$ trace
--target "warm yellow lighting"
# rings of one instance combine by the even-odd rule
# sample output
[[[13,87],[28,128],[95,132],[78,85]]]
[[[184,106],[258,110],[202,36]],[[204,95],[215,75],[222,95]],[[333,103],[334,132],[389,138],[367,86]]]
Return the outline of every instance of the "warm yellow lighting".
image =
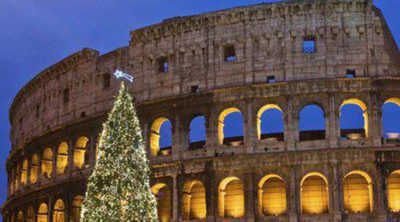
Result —
[[[42,176],[46,178],[50,178],[52,173],[53,157],[53,152],[51,148],[46,148],[43,153],[42,158],[42,166],[41,168],[42,172]]]
[[[27,211],[26,220],[26,222],[35,222],[35,212],[33,207],[31,206],[30,206]]]
[[[155,196],[157,200],[157,207],[158,215],[160,222],[169,222],[171,218],[171,209],[172,211],[171,203],[172,205],[171,198],[171,192],[167,185],[162,183],[158,183],[152,187],[152,192]]]
[[[46,204],[44,203],[42,203],[39,207],[38,213],[37,216],[37,222],[47,222],[48,220],[48,208]]]
[[[169,121],[167,118],[161,117],[159,118],[157,118],[153,123],[151,127],[150,142],[150,152],[152,156],[156,156],[159,154],[160,148],[160,130],[163,124]]]
[[[366,137],[368,137],[369,128],[368,123],[368,118],[367,107],[365,103],[358,99],[351,98],[353,99],[348,99],[344,101],[343,102],[340,107],[340,111],[341,110],[343,106],[350,104],[359,106],[362,110],[363,112],[364,124],[364,128]]]
[[[388,202],[389,208],[391,212],[400,212],[400,170],[398,170],[391,173],[388,179],[388,189],[387,187]]]
[[[329,202],[328,191],[328,182],[325,176],[316,172],[307,174],[302,180],[301,183],[301,208],[303,214],[321,214],[328,213],[329,209],[328,202]]]
[[[70,218],[70,222],[80,222],[80,218],[81,210],[84,198],[82,196],[78,195],[79,196],[75,196],[72,203],[72,209]]]
[[[361,213],[372,212],[373,206],[372,181],[368,174],[362,171],[352,171],[345,176],[344,181],[343,187],[344,189],[343,193],[344,197],[344,206],[346,210],[351,213]]]
[[[264,112],[271,109],[275,109],[281,111],[282,113],[282,110],[278,105],[274,104],[267,104],[260,109],[257,114],[257,134],[259,141],[261,138],[261,134],[262,134],[261,130],[262,122],[261,118]]]
[[[202,219],[206,218],[207,209],[206,208],[206,198],[205,189],[203,183],[199,181],[190,181],[185,183],[183,193],[183,214],[185,220],[192,219]]]
[[[87,160],[85,158],[87,150],[87,147],[89,140],[87,137],[80,137],[76,142],[74,148],[74,153],[73,157],[74,163],[74,167],[79,168],[77,169],[82,169]]]
[[[21,184],[22,186],[26,185],[27,181],[28,165],[28,161],[29,160],[25,159],[22,165],[21,174]]]
[[[64,202],[60,199],[58,199],[54,205],[53,212],[53,222],[64,222],[65,220],[65,215],[64,210],[65,212],[65,207]]]
[[[386,100],[385,103],[385,104],[388,103],[392,103],[398,105],[396,106],[400,106],[400,98],[390,98]]]
[[[259,211],[261,215],[280,215],[285,213],[287,208],[286,193],[286,189],[283,181],[280,176],[274,174],[270,174],[261,179],[258,185],[259,189],[258,193],[259,199]]]
[[[38,160],[38,156],[35,154],[34,154],[31,159],[30,168],[30,177],[29,175],[30,179],[29,178],[31,184],[36,183],[38,174],[39,165]]]
[[[68,165],[68,145],[66,142],[62,142],[59,146],[57,152],[57,158],[56,162],[57,168],[57,175],[61,175],[65,173],[66,168]]]
[[[244,198],[243,183],[236,177],[228,177],[221,182],[219,186],[219,204],[218,208],[220,217],[231,218],[240,218],[244,216],[244,210],[245,212],[244,203]]]
[[[23,213],[22,211],[19,211],[17,217],[17,222],[24,222]]]
[[[19,163],[16,167],[15,172],[14,185],[14,189],[15,191],[19,190],[19,183],[20,179],[21,167]]]
[[[219,144],[222,145],[223,145],[224,139],[224,134],[225,118],[229,115],[233,113],[239,112],[240,114],[240,110],[234,107],[230,107],[232,108],[228,108],[221,112],[218,119],[218,136]]]

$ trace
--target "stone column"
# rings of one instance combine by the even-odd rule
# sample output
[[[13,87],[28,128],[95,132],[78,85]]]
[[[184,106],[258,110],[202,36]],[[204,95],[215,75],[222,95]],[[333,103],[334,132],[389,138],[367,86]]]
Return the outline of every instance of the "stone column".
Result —
[[[255,220],[255,216],[254,211],[256,208],[254,198],[254,175],[251,173],[250,173],[245,176],[244,190],[245,198],[245,209],[246,221],[249,222],[253,221]]]
[[[205,164],[205,177],[204,184],[206,191],[206,203],[207,215],[206,220],[212,222],[210,221],[214,221],[214,214],[215,216],[218,211],[217,210],[217,206],[219,206],[214,204],[217,203],[218,197],[217,187],[218,187],[215,176],[215,173],[213,167],[213,162],[208,160]]]
[[[293,114],[293,105],[292,101],[293,101],[291,97],[287,97],[286,99],[287,101],[287,105],[286,112],[283,113],[284,117],[284,135],[286,143],[286,150],[294,150],[295,148],[295,140],[297,132],[296,126]]]
[[[54,146],[51,148],[53,152],[52,163],[52,168],[51,179],[54,181],[57,177],[57,159],[58,147],[56,146]]]
[[[173,180],[173,194],[172,201],[173,199],[172,208],[173,209],[172,216],[172,221],[178,221],[178,206],[179,206],[178,202],[178,198],[177,181],[177,176],[176,174],[172,176]]]
[[[180,134],[180,128],[181,126],[180,119],[179,115],[176,115],[175,118],[174,125],[173,123],[172,140],[172,155],[174,160],[178,160],[180,155]]]
[[[378,167],[373,174],[376,175],[375,180],[375,184],[373,180],[372,182],[373,186],[373,195],[374,195],[372,200],[373,202],[373,211],[378,215],[379,219],[376,220],[379,221],[387,221],[386,201],[385,200],[386,197],[385,192],[386,184],[384,180],[385,180],[385,178],[382,172]]]
[[[65,199],[65,222],[69,222],[70,220],[71,204],[72,206],[73,197],[70,196],[68,192]]]
[[[75,143],[74,145],[72,138],[69,138],[68,141],[68,167],[67,165],[68,172],[69,174],[73,172],[74,168],[73,163],[74,151],[74,147]]]
[[[244,139],[244,144],[246,152],[247,153],[254,153],[254,148],[257,137],[255,127],[256,129],[256,123],[254,118],[253,117],[253,101],[246,101],[246,109],[244,121],[244,135],[243,133]]]
[[[378,97],[377,93],[372,92],[370,98],[370,107],[367,107],[368,113],[368,120],[369,120],[368,124],[369,136],[372,140],[372,144],[375,146],[381,146],[381,141],[382,135],[380,127],[381,123],[381,115],[378,114],[379,110],[381,110],[381,106],[379,106]]]
[[[218,122],[218,114],[215,113],[216,109],[212,109],[206,121],[207,121],[206,138],[207,156],[214,156],[215,150],[216,145],[217,147],[218,141],[218,135],[217,137],[218,131],[217,132]]]
[[[330,161],[331,165],[332,179],[331,184],[332,182],[331,189],[330,194],[329,194],[331,201],[330,200],[331,205],[330,209],[333,215],[334,219],[332,219],[336,222],[338,222],[342,221],[342,216],[341,211],[342,213],[341,204],[343,197],[341,184],[340,180],[341,176],[339,175],[338,168],[338,164],[337,160],[332,160]]]
[[[289,188],[288,202],[289,210],[289,221],[292,222],[297,222],[298,220],[298,212],[301,212],[301,207],[299,203],[300,201],[299,197],[300,195],[300,189],[298,189],[297,180],[296,170],[295,166],[291,166],[289,170],[289,175],[290,177],[288,182],[289,182],[288,188]]]
[[[39,183],[40,184],[42,180],[42,155],[43,157],[42,152],[38,152],[38,164],[37,175],[37,179],[36,183]],[[41,149],[40,151],[42,151]]]
[[[49,222],[53,222],[53,220],[52,216],[54,207],[53,208],[54,201],[54,197],[52,196],[49,197],[48,206],[48,220]]]
[[[337,121],[339,121],[339,118],[338,120],[336,110],[335,103],[335,98],[332,94],[328,94],[329,98],[329,107],[327,111],[328,120],[328,124],[326,128],[327,129],[326,133],[326,137],[329,141],[329,144],[331,148],[336,148],[338,145],[338,139],[340,136],[340,128],[338,133],[338,128]]]

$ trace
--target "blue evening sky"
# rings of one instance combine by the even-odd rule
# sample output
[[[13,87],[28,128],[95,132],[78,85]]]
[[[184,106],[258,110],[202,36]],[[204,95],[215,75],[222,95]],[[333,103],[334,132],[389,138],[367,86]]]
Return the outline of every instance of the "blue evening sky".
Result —
[[[128,1],[108,0],[79,0],[57,1],[33,0],[24,1],[12,0],[0,0],[0,108],[0,203],[4,202],[6,195],[6,184],[5,161],[10,149],[9,134],[8,110],[13,98],[21,87],[22,87],[40,71],[63,58],[85,47],[93,48],[105,53],[118,47],[125,46],[129,43],[129,31],[159,22],[163,19],[176,16],[188,15],[246,5],[273,1],[247,0],[176,0],[172,1],[162,0],[132,0]],[[400,43],[400,21],[398,11],[400,7],[400,0],[380,0],[375,3],[383,12],[397,42]],[[395,107],[389,112],[394,112]],[[276,113],[271,115],[277,117]]]

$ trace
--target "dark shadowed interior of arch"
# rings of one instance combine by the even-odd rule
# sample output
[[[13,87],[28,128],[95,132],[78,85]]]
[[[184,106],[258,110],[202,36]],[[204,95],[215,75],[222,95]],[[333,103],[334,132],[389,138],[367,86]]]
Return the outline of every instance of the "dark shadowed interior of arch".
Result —
[[[237,143],[242,143],[243,141],[243,129],[244,131],[243,124],[243,116],[241,112],[232,112],[225,117],[224,122],[224,127],[223,131],[224,135],[224,144],[227,145],[235,145]]]
[[[399,140],[400,138],[398,137],[400,133],[400,106],[394,103],[390,102],[383,104],[382,111],[382,115],[383,133],[384,138],[390,138]]]
[[[363,112],[362,108],[358,105],[352,104],[347,104],[343,106],[342,106],[340,110],[340,122],[341,136],[344,140],[345,139],[356,136],[357,137],[362,136],[360,137],[365,137],[366,133],[364,127],[364,121]]]
[[[300,111],[299,116],[299,136],[301,141],[310,140],[320,140],[325,139],[325,117],[323,109],[319,106],[315,104],[311,104],[306,106]]]
[[[205,147],[206,135],[206,121],[204,116],[196,116],[198,117],[193,118],[190,124],[189,142],[190,142],[189,148],[192,149],[196,149],[203,148]]]
[[[284,127],[283,114],[281,110],[274,108],[270,109],[268,109],[262,113],[261,118],[261,139],[264,139],[275,138],[279,141],[283,141],[284,139]]]
[[[160,128],[160,142],[159,140],[160,146],[160,150],[170,150],[172,147],[172,125],[169,119],[168,121],[163,122]]]

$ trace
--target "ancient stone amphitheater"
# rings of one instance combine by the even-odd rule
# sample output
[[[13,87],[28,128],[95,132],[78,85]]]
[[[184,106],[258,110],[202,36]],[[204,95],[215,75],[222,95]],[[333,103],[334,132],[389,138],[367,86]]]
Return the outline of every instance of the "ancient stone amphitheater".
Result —
[[[30,81],[16,96],[10,110],[12,149],[7,160],[8,186],[8,197],[2,208],[3,221],[47,222],[78,221],[85,192],[85,182],[95,162],[96,146],[102,123],[112,106],[119,84],[112,74],[117,68],[135,76],[135,80],[129,87],[135,99],[152,167],[152,191],[157,196],[160,221],[400,221],[400,147],[399,132],[384,134],[382,107],[388,104],[400,105],[400,54],[381,12],[368,0],[302,0],[247,6],[192,16],[171,18],[155,25],[132,31],[129,45],[103,55],[92,49],[84,49],[47,68]],[[344,128],[341,120],[344,108],[356,106],[364,123],[361,128]],[[321,117],[323,127],[301,129]],[[309,109],[319,110],[322,115],[301,116]],[[280,115],[280,121],[272,122],[267,119],[274,112]],[[229,136],[228,131],[234,128],[244,130],[241,134]],[[270,132],[268,124],[282,126],[280,131]],[[228,121],[231,115],[237,115],[241,121],[237,124]],[[193,135],[195,130],[204,132]]]

